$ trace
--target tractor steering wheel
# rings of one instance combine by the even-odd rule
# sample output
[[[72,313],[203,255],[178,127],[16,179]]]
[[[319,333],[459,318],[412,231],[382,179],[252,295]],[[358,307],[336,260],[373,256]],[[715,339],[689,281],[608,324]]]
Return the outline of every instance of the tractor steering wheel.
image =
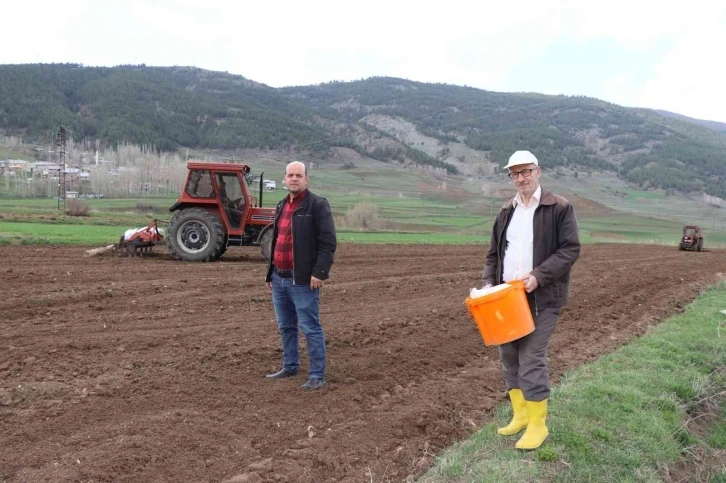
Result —
[[[230,208],[231,208],[238,211],[243,211],[244,209],[244,197],[241,197],[236,199],[228,201]]]

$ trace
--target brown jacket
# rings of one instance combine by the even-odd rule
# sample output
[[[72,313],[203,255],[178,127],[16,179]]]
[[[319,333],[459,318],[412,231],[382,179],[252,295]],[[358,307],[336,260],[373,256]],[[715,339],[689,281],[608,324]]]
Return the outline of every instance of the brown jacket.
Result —
[[[580,246],[577,222],[573,206],[564,198],[542,189],[541,201],[534,214],[533,229],[533,269],[532,274],[538,281],[538,288],[529,297],[534,309],[563,306],[568,302],[570,270],[579,256]],[[486,284],[496,285],[503,282],[503,262],[506,244],[506,230],[514,212],[513,200],[509,200],[501,209],[494,223],[490,245],[487,255],[482,281]]]

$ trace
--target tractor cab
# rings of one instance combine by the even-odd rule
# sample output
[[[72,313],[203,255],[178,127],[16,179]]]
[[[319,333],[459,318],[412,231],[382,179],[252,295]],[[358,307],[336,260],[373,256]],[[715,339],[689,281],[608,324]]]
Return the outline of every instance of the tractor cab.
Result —
[[[683,230],[683,235],[688,237],[692,237],[698,234],[699,232],[699,227],[697,226],[685,226]]]
[[[219,203],[220,210],[224,213],[231,228],[239,228],[244,217],[244,213],[249,204],[247,193],[250,191],[248,186],[242,187],[246,184],[246,180],[235,173],[229,173],[219,172],[215,174],[214,180],[218,194],[217,198]]]

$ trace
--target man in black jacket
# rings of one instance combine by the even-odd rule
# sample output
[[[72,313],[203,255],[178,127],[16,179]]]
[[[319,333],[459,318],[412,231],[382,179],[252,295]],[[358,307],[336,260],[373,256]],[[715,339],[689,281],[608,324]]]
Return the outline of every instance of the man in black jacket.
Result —
[[[526,428],[525,433],[515,446],[520,449],[534,449],[540,446],[549,434],[546,426],[547,402],[550,394],[547,355],[549,340],[555,328],[561,307],[568,302],[570,270],[579,256],[580,246],[576,216],[572,205],[564,198],[542,189],[539,183],[541,172],[537,158],[528,151],[516,151],[505,167],[517,190],[517,195],[502,207],[494,224],[483,277],[484,287],[515,280],[523,280],[535,324],[534,332],[510,343],[498,346],[506,384],[513,410],[513,418],[508,426],[498,429],[500,435],[513,435]]]
[[[283,351],[283,366],[280,371],[266,376],[271,379],[280,379],[296,375],[300,365],[298,327],[305,335],[310,363],[308,380],[302,387],[306,389],[318,389],[326,386],[325,375],[326,357],[325,338],[319,315],[319,292],[329,274],[337,244],[333,216],[327,200],[307,190],[309,180],[305,165],[300,162],[292,162],[286,166],[285,180],[289,193],[278,205],[275,216],[271,260],[266,277],[266,286],[271,290]]]

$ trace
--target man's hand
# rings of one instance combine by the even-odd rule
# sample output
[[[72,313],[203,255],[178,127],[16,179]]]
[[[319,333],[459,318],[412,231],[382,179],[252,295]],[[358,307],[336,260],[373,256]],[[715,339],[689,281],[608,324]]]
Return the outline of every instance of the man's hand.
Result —
[[[272,282],[266,282],[265,286],[266,286],[267,289],[271,291],[272,289]]]
[[[522,279],[525,283],[525,292],[530,293],[537,289],[539,285],[537,280],[531,273],[526,276]]]
[[[311,276],[310,288],[313,289],[321,288],[324,284],[324,281],[317,278],[313,276]]]

